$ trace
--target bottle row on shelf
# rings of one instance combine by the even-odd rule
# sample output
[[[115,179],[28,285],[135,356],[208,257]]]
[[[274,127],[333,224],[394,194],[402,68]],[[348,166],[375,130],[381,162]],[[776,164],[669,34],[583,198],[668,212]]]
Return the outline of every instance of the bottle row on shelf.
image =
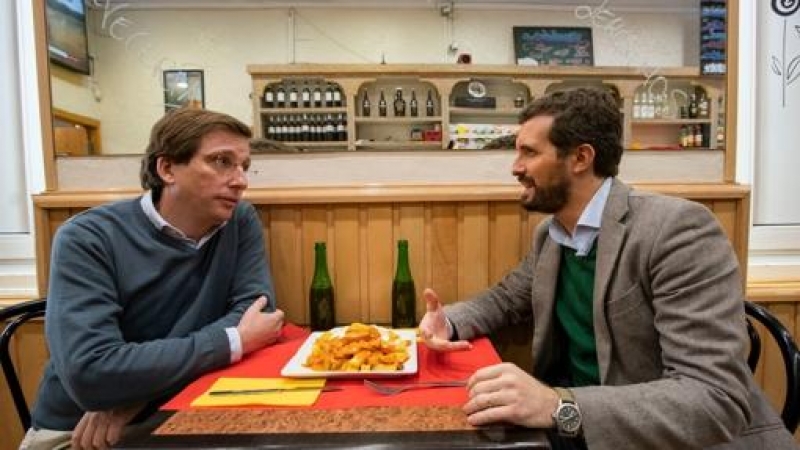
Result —
[[[347,141],[347,119],[345,114],[332,114],[296,114],[274,115],[269,117],[264,124],[264,136],[269,139],[285,142],[326,142]]]
[[[666,94],[654,94],[650,92],[639,92],[634,95],[633,108],[633,119],[658,119],[669,118],[692,119],[708,119],[710,116],[710,101],[707,95],[702,92],[689,94],[686,104],[679,106],[670,100]]]
[[[327,108],[344,106],[344,97],[342,89],[338,84],[321,80],[305,80],[286,80],[279,83],[267,84],[264,88],[262,96],[262,107],[267,108]]]
[[[392,109],[393,117],[419,117],[419,106],[415,90],[411,90],[411,97],[407,104],[403,94],[403,88],[397,87],[395,90],[395,96],[392,105]],[[361,102],[361,117],[372,117],[372,105],[370,100],[368,91],[364,89]],[[384,90],[380,90],[377,110],[379,117],[388,117],[389,109]],[[435,115],[435,105],[431,90],[428,90],[425,105],[425,115],[431,117]]]
[[[709,147],[709,136],[704,126],[697,124],[695,125],[682,125],[680,131],[680,146],[684,148],[688,148]]]

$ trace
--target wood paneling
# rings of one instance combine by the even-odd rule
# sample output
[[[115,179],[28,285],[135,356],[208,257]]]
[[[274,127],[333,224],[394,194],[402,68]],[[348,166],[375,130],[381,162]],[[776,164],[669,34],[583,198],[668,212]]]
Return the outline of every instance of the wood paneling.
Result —
[[[518,187],[503,185],[469,185],[447,186],[407,186],[338,187],[327,189],[260,189],[248,191],[247,199],[256,206],[263,225],[279,307],[284,310],[288,321],[304,324],[308,321],[307,294],[314,267],[313,244],[319,240],[327,243],[329,269],[335,283],[337,322],[389,323],[391,319],[391,284],[396,264],[396,241],[401,238],[409,240],[410,262],[418,293],[417,315],[420,319],[426,310],[421,293],[426,286],[435,289],[445,303],[460,300],[491,285],[517,264],[530,247],[532,232],[545,216],[527,213],[518,206]],[[745,258],[750,189],[733,185],[647,185],[639,187],[703,202],[715,213],[730,239],[741,261]],[[37,266],[41,293],[45,294],[50,247],[55,230],[69,217],[85,209],[108,201],[135,196],[138,192],[104,192],[100,193],[48,193],[34,197],[37,238]],[[530,336],[522,329],[493,336],[493,341],[504,358],[526,368],[530,367]],[[782,369],[776,361],[777,349],[767,346],[761,369],[756,375],[772,399],[780,399],[782,390],[778,382]],[[798,332],[800,305],[785,297],[786,305],[776,310],[791,328]],[[38,382],[38,373],[26,372],[26,382],[32,387]],[[44,360],[31,351],[33,367],[41,367]],[[44,349],[40,333],[38,342],[30,345]]]
[[[396,255],[395,251],[397,239],[409,240],[411,270],[418,289],[418,316],[426,310],[421,294],[425,286],[435,288],[444,301],[452,301],[472,295],[493,283],[518,262],[530,247],[532,231],[544,216],[525,212],[518,205],[519,188],[508,185],[446,185],[422,186],[404,186],[337,187],[328,189],[279,188],[249,190],[247,197],[258,209],[263,222],[279,304],[285,310],[288,319],[300,323],[307,322],[306,300],[307,290],[313,271],[313,242],[327,241],[329,266],[336,290],[338,319],[341,323],[362,320],[388,324],[390,318],[388,302]],[[749,207],[749,188],[732,185],[643,185],[644,189],[685,197],[702,202],[714,212],[731,241],[744,268]],[[37,259],[40,293],[45,294],[51,241],[56,230],[68,217],[96,204],[136,195],[136,192],[100,193],[52,193],[35,196],[37,235]]]
[[[45,343],[43,322],[39,320],[34,320],[18,328],[10,344],[10,351],[29,405],[32,405],[48,355]],[[9,450],[16,449],[24,434],[13,405],[13,401],[8,390],[5,377],[0,372],[0,450]],[[0,328],[4,327],[6,323],[0,323]]]

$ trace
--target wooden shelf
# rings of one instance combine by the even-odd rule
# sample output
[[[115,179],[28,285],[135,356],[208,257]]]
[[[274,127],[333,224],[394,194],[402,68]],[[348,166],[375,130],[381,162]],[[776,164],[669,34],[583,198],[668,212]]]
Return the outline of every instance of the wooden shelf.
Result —
[[[702,124],[711,124],[712,120],[709,118],[696,118],[694,119],[632,119],[631,123],[635,125],[679,125]]]
[[[260,108],[260,112],[263,114],[315,114],[342,113],[346,113],[346,107],[323,107],[317,108],[313,107],[307,108],[290,108]]]
[[[391,150],[404,150],[409,149],[418,150],[422,149],[433,150],[442,148],[441,142],[437,141],[356,141],[355,145],[357,149]]]
[[[504,117],[516,117],[521,111],[521,109],[512,108],[514,109],[505,108],[491,109],[456,107],[450,107],[450,112],[451,116],[457,115],[466,116]]]
[[[416,124],[439,123],[443,122],[441,116],[424,116],[422,117],[357,117],[353,120],[358,124]]]

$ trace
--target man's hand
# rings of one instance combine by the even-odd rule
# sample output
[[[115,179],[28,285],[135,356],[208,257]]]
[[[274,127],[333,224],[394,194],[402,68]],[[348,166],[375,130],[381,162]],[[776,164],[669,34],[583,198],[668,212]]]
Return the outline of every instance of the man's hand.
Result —
[[[136,405],[136,406],[124,408],[118,408],[106,411],[91,411],[84,414],[73,431],[71,443],[73,449],[81,450],[88,449],[86,450],[106,449],[115,444],[120,438],[124,428],[136,415],[143,407],[143,405]]]
[[[253,351],[274,343],[279,337],[283,326],[284,316],[283,311],[277,309],[272,313],[265,313],[261,311],[267,304],[267,297],[261,296],[246,310],[237,326],[237,330],[241,338],[243,354]]]
[[[559,403],[559,398],[555,390],[545,385],[512,363],[502,363],[492,366],[485,367],[475,372],[468,382],[469,401],[464,405],[463,409],[470,424],[476,426],[500,422],[506,422],[533,428],[550,428],[554,426],[552,415]]]
[[[438,296],[432,289],[428,288],[423,293],[426,303],[427,310],[420,323],[419,328],[422,337],[426,346],[431,349],[437,351],[452,351],[467,350],[472,348],[472,344],[467,341],[460,341],[450,342],[450,336],[447,324],[447,320]]]

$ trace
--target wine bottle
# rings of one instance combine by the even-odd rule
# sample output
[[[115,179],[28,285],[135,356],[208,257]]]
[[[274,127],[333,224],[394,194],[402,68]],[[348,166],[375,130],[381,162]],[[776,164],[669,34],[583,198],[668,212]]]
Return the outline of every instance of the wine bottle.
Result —
[[[371,103],[370,103],[367,91],[365,89],[361,107],[362,108],[361,115],[364,117],[369,117],[371,114]]]
[[[382,117],[386,117],[387,113],[387,103],[385,99],[384,92],[385,91],[381,90],[380,94],[379,105],[378,103],[379,111],[379,116]]]
[[[287,107],[286,106],[286,92],[284,87],[283,84],[279,84],[277,88],[276,93],[276,107],[281,108]]]
[[[324,242],[315,242],[315,267],[309,293],[309,306],[310,326],[312,330],[316,331],[329,330],[335,326],[335,307],[333,286],[328,271],[326,245]]]
[[[697,100],[695,94],[691,94],[690,97],[688,112],[689,112],[689,118],[693,119],[698,117],[698,107]]]
[[[302,107],[307,108],[311,107],[311,91],[308,85],[308,81],[306,79],[303,83],[303,88],[301,92]]]
[[[414,283],[409,266],[408,240],[399,240],[397,245],[398,249],[397,264],[395,276],[392,285],[392,328],[412,328],[416,326],[416,296]]]
[[[409,101],[410,116],[415,117],[419,116],[418,115],[418,102],[416,98],[415,92],[416,91],[412,90],[410,103]]]
[[[324,107],[332,107],[334,106],[333,101],[333,89],[332,84],[328,83],[324,93]]]
[[[309,121],[308,117],[305,113],[302,117],[301,125],[300,141],[309,142],[311,139]]]
[[[297,108],[299,104],[298,101],[298,91],[296,86],[293,82],[290,86],[289,93],[289,106],[292,108]]]
[[[338,85],[334,84],[333,86],[332,84],[332,96],[333,106],[336,107],[341,107],[343,106],[342,97],[342,93],[340,88]]]
[[[322,91],[318,83],[314,88],[313,91],[312,95],[313,99],[313,105],[316,109],[322,106]]]
[[[347,128],[346,116],[343,114],[339,114],[336,126],[336,141],[346,141],[347,137],[346,126]]]
[[[430,117],[430,116],[434,116],[435,110],[434,104],[432,96],[431,90],[428,90],[426,102],[426,115]]]
[[[404,99],[403,100],[402,88],[398,87],[395,92],[395,98],[393,103],[394,117],[405,117],[406,103]]]
[[[274,93],[270,85],[265,85],[263,93],[263,106],[266,108],[275,108],[274,102],[275,104]]]

